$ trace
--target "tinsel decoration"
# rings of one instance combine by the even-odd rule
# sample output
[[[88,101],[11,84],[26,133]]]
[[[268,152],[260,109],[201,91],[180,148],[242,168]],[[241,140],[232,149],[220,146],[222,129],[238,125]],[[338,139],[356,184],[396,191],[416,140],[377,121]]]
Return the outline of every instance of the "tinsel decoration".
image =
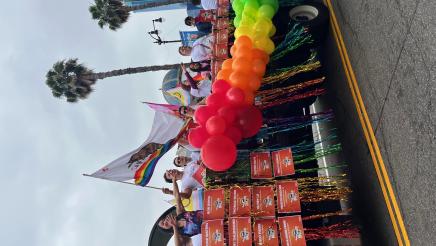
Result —
[[[340,200],[344,201],[348,200],[349,196],[352,192],[351,188],[347,187],[324,187],[324,186],[321,188],[310,188],[299,190],[300,196],[302,202],[310,202],[331,201]]]
[[[328,118],[332,118],[334,117],[332,108],[330,109],[325,111],[316,113],[299,116],[285,117],[274,118],[264,119],[265,124],[267,124],[267,126],[278,124],[292,124],[295,122],[301,122],[311,120],[316,117],[316,118],[321,117],[321,118],[324,116]]]
[[[321,67],[321,63],[320,62],[317,58],[317,52],[313,51],[309,59],[307,61],[300,65],[294,66],[288,68],[274,69],[274,72],[270,73],[265,77],[263,79],[263,84],[268,84],[273,83],[279,81],[283,81],[297,74],[305,72],[314,71]]]
[[[304,44],[312,44],[314,41],[308,29],[302,25],[297,23],[298,24],[294,24],[290,30],[286,35],[284,40],[279,44],[271,55],[270,62],[272,63],[287,55],[291,52],[302,46]]]
[[[305,221],[320,219],[337,216],[345,216],[350,215],[351,211],[352,213],[352,208],[349,208],[343,211],[339,211],[333,212],[328,213],[318,214],[307,216],[302,217],[302,220]]]
[[[324,77],[316,79],[312,80],[311,80],[296,84],[285,87],[275,88],[259,91],[256,95],[256,100],[260,102],[260,104],[265,104],[269,102],[273,101],[281,97],[289,96],[297,91],[307,88],[314,85],[322,83],[325,79],[325,77]]]
[[[340,152],[342,148],[340,143],[336,144],[330,145],[323,149],[315,149],[314,153],[310,155],[304,155],[294,154],[294,164],[296,165],[304,163],[321,158],[328,155],[334,154]]]
[[[359,228],[352,223],[352,221],[346,221],[327,226],[315,228],[304,228],[305,239],[308,241],[311,240],[317,240],[329,238],[359,238]]]
[[[260,104],[262,105],[257,105],[259,109],[263,110],[268,108],[286,103],[295,102],[295,101],[310,97],[323,95],[326,91],[325,89],[321,88],[322,89],[317,89],[307,92],[299,94],[285,98],[279,99],[271,102],[267,102]]]
[[[348,186],[349,180],[345,177],[348,175],[344,174],[340,174],[342,175],[332,176],[322,176],[312,177],[298,178],[297,180],[299,184],[299,189],[311,189],[314,187],[318,187],[322,184],[324,186]]]

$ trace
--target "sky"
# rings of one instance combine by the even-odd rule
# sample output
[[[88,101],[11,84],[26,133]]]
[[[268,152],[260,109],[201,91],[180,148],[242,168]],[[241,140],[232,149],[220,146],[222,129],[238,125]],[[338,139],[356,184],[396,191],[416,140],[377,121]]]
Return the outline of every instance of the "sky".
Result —
[[[133,14],[128,22],[117,32],[100,29],[87,10],[92,0],[22,0],[4,2],[0,11],[0,27],[2,34],[0,41],[0,121],[0,164],[0,186],[2,197],[0,205],[0,237],[3,245],[11,246],[20,245],[51,246],[92,245],[146,245],[152,225],[162,212],[171,206],[164,201],[171,198],[158,191],[86,177],[81,173],[92,173],[116,158],[138,147],[146,138],[151,127],[154,112],[144,106],[140,101],[163,102],[163,98],[159,90],[165,72],[159,72],[111,78],[98,81],[93,92],[88,99],[73,104],[54,98],[44,81],[46,73],[57,60],[78,57],[79,61],[98,72],[136,66],[177,63],[183,60],[177,53],[178,44],[154,45],[146,32],[152,30],[151,20],[163,16],[167,21],[159,25],[164,31],[161,36],[168,40],[178,39],[178,29],[188,30],[182,22],[187,13],[183,10]],[[164,184],[162,178],[164,170],[172,168],[171,160],[175,157],[173,152],[167,154],[160,162],[150,183],[161,188]]]

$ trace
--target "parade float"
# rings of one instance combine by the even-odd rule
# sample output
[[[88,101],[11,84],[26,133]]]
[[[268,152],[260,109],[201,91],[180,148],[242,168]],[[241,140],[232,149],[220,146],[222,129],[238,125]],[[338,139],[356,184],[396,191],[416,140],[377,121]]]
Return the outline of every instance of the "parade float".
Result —
[[[202,162],[206,168],[199,170],[199,176],[206,188],[198,197],[187,202],[186,207],[204,210],[204,221],[202,227],[202,245],[318,245],[321,240],[360,238],[359,230],[352,220],[352,209],[348,201],[352,192],[347,175],[347,164],[340,158],[341,146],[334,123],[334,112],[330,109],[319,111],[312,106],[317,97],[328,93],[322,84],[328,81],[322,71],[322,52],[319,47],[328,29],[328,10],[320,3],[301,1],[254,0],[236,0],[231,3],[223,0],[214,14],[213,34],[215,38],[214,55],[212,62],[213,83],[212,93],[195,112],[194,119],[196,123],[189,131],[188,140],[191,145],[201,150]],[[162,236],[156,226],[151,234]],[[158,245],[151,235],[149,245]]]

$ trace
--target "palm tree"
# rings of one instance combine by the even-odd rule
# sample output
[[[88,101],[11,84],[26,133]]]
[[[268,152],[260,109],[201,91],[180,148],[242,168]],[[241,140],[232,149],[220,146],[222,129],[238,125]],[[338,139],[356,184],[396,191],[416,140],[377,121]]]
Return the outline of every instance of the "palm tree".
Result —
[[[98,25],[102,28],[107,25],[112,30],[116,30],[121,27],[123,23],[127,22],[131,11],[139,10],[147,8],[151,8],[160,6],[173,4],[178,3],[184,3],[188,0],[168,0],[157,2],[150,2],[140,5],[129,7],[130,6],[125,6],[121,0],[94,0],[95,4],[90,6],[89,9],[93,19],[98,20]]]
[[[62,60],[55,63],[52,68],[46,73],[46,83],[50,88],[54,97],[60,98],[65,97],[67,102],[76,102],[80,99],[85,99],[93,90],[92,86],[95,84],[98,79],[103,79],[109,77],[153,71],[168,70],[180,67],[180,64],[173,64],[149,66],[138,67],[114,70],[106,72],[94,73],[93,71],[82,64],[78,63],[78,58],[73,59]]]

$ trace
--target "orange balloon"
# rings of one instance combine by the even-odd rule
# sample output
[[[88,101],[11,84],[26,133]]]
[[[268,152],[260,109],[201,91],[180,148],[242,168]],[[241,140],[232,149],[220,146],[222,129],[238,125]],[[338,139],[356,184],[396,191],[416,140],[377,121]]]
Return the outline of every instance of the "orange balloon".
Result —
[[[229,81],[232,86],[232,87],[236,87],[241,89],[244,90],[248,90],[249,88],[249,74],[239,71],[235,71],[230,74]]]
[[[253,58],[252,49],[248,47],[244,47],[246,46],[238,48],[235,54],[234,55],[235,58],[243,57],[251,60]]]
[[[222,63],[221,67],[223,70],[228,69],[232,69],[232,64],[233,60],[234,59],[231,58],[227,59]]]
[[[256,91],[260,88],[261,84],[261,79],[255,75],[253,74],[250,78],[249,82],[248,87],[251,91]]]
[[[252,71],[252,63],[250,59],[243,57],[238,57],[236,58],[235,58],[232,64],[232,70],[235,71],[239,71],[249,73]]]
[[[238,47],[237,48],[245,47],[250,48],[252,48],[253,44],[253,43],[250,37],[249,37],[245,35],[239,37],[235,40],[234,44]]]
[[[249,91],[244,91],[245,97],[245,104],[250,105],[252,105],[254,103],[254,99],[255,97],[253,92]]]
[[[266,65],[262,59],[261,58],[257,58],[252,61],[252,71],[260,78],[262,78],[264,76],[266,69]]]
[[[265,52],[263,50],[257,49],[253,49],[252,51],[252,55],[253,59],[259,58],[263,60],[266,65],[269,61],[269,55]]]
[[[217,74],[216,79],[218,80],[220,79],[228,81],[229,79],[229,77],[232,72],[232,70],[230,69],[222,69],[224,70],[220,70]]]
[[[236,53],[237,49],[236,45],[232,45],[231,50],[230,48],[230,53],[232,57],[234,57]]]

